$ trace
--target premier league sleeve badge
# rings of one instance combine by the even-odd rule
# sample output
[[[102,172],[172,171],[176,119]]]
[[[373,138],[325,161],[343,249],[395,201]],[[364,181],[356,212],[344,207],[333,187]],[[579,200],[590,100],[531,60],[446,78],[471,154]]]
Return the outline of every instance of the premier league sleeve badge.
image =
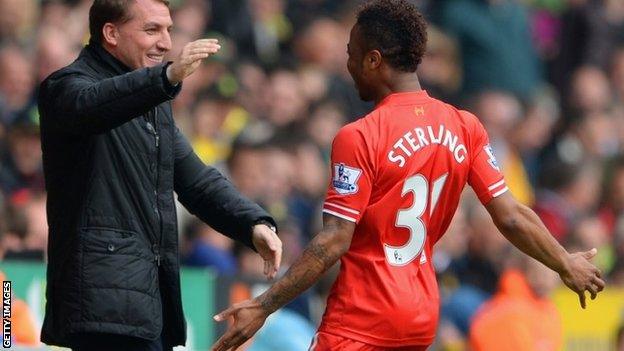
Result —
[[[343,163],[334,164],[333,171],[333,175],[332,184],[335,190],[340,194],[344,195],[353,194],[357,193],[358,189],[357,183],[360,176],[363,170],[356,168],[347,166]]]

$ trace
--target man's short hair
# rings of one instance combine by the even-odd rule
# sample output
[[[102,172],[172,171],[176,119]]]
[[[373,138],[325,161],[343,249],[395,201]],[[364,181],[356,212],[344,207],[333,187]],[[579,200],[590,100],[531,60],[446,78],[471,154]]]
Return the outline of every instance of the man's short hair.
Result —
[[[89,10],[89,27],[91,39],[96,42],[101,43],[103,38],[102,31],[103,26],[107,23],[124,23],[128,21],[132,18],[129,9],[131,5],[135,0],[95,0]],[[154,0],[159,1],[168,6],[169,6],[169,0]]]
[[[357,24],[369,50],[378,49],[384,59],[388,61],[393,68],[406,72],[415,72],[425,53],[427,41],[427,26],[424,18],[414,5],[405,0],[374,0],[366,3],[360,7],[357,16]]]

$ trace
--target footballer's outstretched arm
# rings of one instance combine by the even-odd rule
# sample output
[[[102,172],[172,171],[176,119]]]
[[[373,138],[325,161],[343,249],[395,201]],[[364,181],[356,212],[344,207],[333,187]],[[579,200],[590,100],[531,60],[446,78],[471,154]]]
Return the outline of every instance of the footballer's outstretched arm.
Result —
[[[541,220],[531,209],[516,201],[511,194],[508,192],[491,200],[486,207],[498,229],[516,247],[526,254],[534,258],[558,273],[565,284],[579,295],[580,303],[584,309],[586,305],[585,290],[590,292],[592,300],[596,298],[597,294],[604,289],[605,283],[601,278],[601,272],[589,261],[597,252],[595,248],[589,251],[570,254],[551,235]]]
[[[316,283],[329,268],[335,264],[338,260],[349,248],[355,226],[355,223],[324,213],[323,219],[324,223],[323,228],[312,240],[301,255],[289,269],[284,276],[277,281],[272,287],[258,297],[234,305],[213,317],[217,321],[222,321],[231,316],[234,317],[234,322],[212,348],[213,351],[219,351],[234,350],[255,334],[264,323],[267,317],[272,313],[289,302]]]

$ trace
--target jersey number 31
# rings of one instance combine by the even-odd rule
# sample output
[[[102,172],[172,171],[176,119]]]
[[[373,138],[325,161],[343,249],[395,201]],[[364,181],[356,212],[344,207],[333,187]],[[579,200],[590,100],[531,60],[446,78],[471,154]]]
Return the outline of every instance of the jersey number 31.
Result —
[[[384,247],[386,259],[390,265],[397,266],[403,266],[408,264],[421,254],[423,249],[427,233],[426,227],[422,217],[425,213],[429,197],[429,181],[421,174],[417,174],[405,180],[402,191],[402,197],[406,196],[409,192],[413,192],[413,202],[410,208],[399,210],[396,217],[395,227],[401,227],[408,228],[410,233],[407,243],[401,246],[394,246],[384,243]],[[431,203],[429,207],[430,216],[436,206],[448,175],[447,173],[434,181],[431,193]]]

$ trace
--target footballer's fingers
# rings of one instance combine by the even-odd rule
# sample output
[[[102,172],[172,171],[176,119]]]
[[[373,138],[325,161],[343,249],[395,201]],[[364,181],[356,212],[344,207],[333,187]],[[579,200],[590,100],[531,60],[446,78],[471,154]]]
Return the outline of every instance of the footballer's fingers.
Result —
[[[584,309],[586,308],[586,299],[585,295],[584,290],[577,293],[578,294],[581,307]]]
[[[598,292],[598,288],[593,284],[589,284],[586,290],[590,292],[591,301],[592,300],[594,300],[597,296]]]
[[[212,351],[226,351],[235,350],[245,341],[242,337],[242,333],[239,331],[233,329],[229,329],[215,344],[212,349]]]
[[[598,291],[603,291],[606,285],[606,284],[602,278],[601,280],[601,278],[597,276],[592,278],[592,282],[598,289]]]
[[[214,316],[213,319],[218,322],[224,321],[224,320],[233,315],[240,309],[239,304],[235,304],[230,307]]]

